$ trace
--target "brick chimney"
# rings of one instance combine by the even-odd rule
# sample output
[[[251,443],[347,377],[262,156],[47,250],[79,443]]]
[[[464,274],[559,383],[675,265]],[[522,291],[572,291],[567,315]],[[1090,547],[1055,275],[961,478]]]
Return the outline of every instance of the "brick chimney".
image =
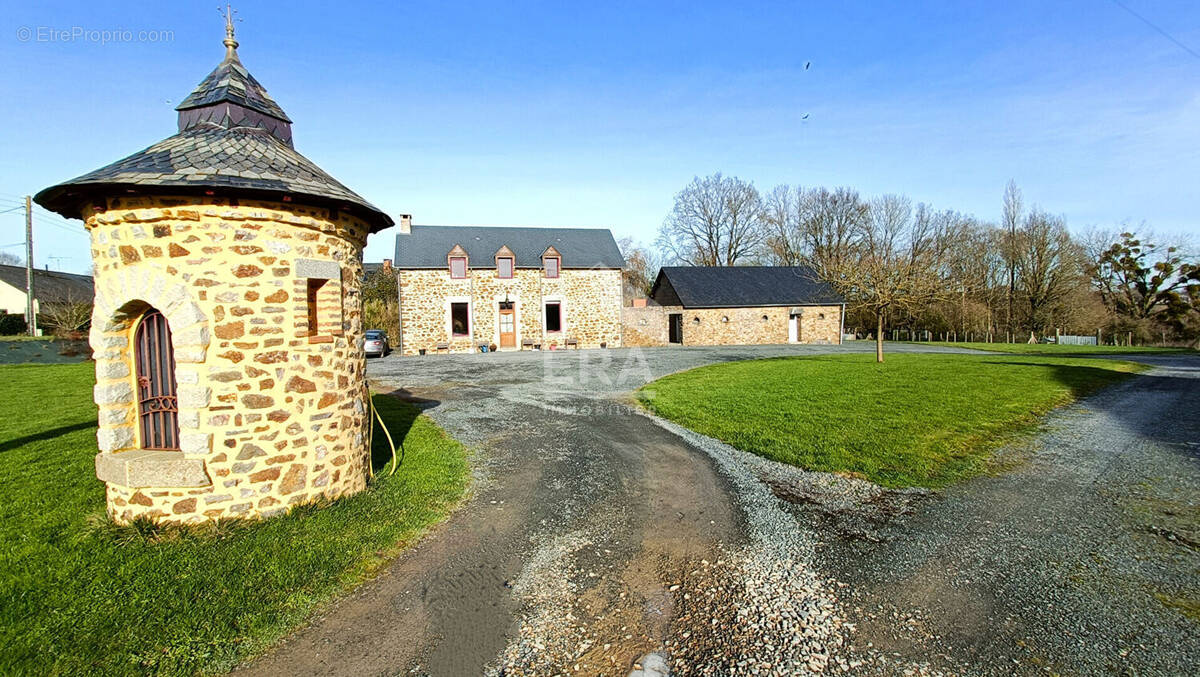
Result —
[[[382,270],[386,273],[391,273],[393,268],[392,259],[388,258],[383,260],[382,265]]]
[[[410,214],[401,214],[399,220],[400,234],[411,234],[412,217]]]

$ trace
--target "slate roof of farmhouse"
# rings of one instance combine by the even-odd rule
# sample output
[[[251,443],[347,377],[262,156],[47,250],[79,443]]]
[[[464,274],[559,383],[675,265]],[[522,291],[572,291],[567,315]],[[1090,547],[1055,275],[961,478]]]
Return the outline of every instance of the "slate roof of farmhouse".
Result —
[[[468,252],[470,268],[495,268],[495,255],[504,245],[512,250],[517,268],[541,268],[542,254],[551,246],[560,253],[562,269],[579,269],[596,268],[617,269],[625,267],[625,261],[609,229],[466,226],[412,225],[410,233],[397,235],[394,267],[403,269],[442,268],[447,267],[447,255],[456,244]]]
[[[293,148],[290,119],[240,62],[230,27],[226,39],[226,57],[178,107],[178,133],[124,159],[39,192],[34,199],[41,205],[68,218],[81,218],[82,207],[90,201],[113,197],[152,194],[193,194],[295,202],[306,205],[346,210],[369,223],[371,233],[393,225],[391,217],[342,184]]]
[[[66,302],[79,303],[91,303],[94,297],[93,277],[87,275],[68,273],[34,268],[33,272],[34,296],[42,303]],[[26,270],[24,266],[0,265],[0,282],[5,283],[22,292],[26,291]],[[23,308],[13,309],[8,307],[7,312],[23,312]]]
[[[690,308],[707,308],[841,304],[845,301],[831,286],[819,279],[811,268],[804,266],[748,266],[714,267],[689,266],[685,267],[662,267],[649,295],[660,305]]]

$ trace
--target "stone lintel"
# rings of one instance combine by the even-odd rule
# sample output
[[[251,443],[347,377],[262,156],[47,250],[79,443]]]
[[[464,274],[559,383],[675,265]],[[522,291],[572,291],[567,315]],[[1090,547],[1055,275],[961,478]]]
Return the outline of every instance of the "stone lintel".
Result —
[[[131,488],[154,487],[199,487],[211,485],[202,459],[188,458],[176,451],[132,450],[118,453],[102,452],[95,456],[96,475],[101,481]]]
[[[296,276],[300,278],[309,278],[333,280],[341,278],[340,265],[335,261],[327,260],[305,259],[301,258],[296,260],[295,264]]]

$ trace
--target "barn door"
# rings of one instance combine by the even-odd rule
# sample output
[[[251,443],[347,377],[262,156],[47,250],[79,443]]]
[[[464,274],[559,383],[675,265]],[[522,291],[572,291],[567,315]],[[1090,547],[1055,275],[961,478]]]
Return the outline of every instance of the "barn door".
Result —
[[[669,314],[669,330],[668,343],[682,344],[683,340],[683,327],[682,314]]]
[[[161,450],[178,450],[178,411],[176,395],[175,366],[170,330],[166,319],[158,310],[151,308],[142,317],[137,329],[135,341],[135,357],[137,376],[139,418],[142,448]]]

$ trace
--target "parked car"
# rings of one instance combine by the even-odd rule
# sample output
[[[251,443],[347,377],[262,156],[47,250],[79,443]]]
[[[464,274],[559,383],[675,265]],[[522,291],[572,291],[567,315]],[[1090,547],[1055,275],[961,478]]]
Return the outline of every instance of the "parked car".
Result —
[[[385,331],[373,329],[365,331],[364,338],[364,350],[367,357],[382,357],[388,354],[391,350],[389,340]]]

